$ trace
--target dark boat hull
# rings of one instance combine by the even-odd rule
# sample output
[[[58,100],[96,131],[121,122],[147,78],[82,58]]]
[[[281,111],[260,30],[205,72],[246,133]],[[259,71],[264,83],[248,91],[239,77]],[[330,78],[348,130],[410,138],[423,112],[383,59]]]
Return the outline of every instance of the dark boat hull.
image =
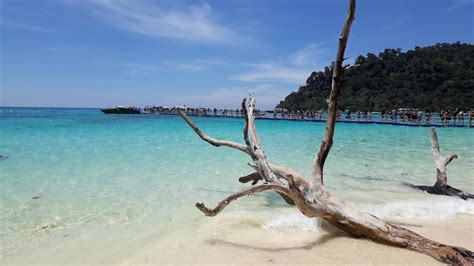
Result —
[[[104,108],[106,109],[101,109],[102,112],[106,114],[140,114],[140,110],[132,109],[127,109],[109,108]]]

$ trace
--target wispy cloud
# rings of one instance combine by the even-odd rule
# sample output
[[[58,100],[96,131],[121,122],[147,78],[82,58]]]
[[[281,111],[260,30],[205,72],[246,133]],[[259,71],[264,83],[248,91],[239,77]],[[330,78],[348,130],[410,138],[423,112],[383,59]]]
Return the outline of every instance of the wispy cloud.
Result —
[[[302,49],[291,54],[284,60],[248,64],[253,70],[233,76],[232,78],[238,80],[252,82],[266,82],[271,81],[297,83],[305,82],[309,74],[313,71],[324,66],[327,62],[325,61],[328,54],[328,51],[322,47],[322,44],[310,44]]]
[[[170,66],[175,66],[176,70],[192,72],[207,70],[214,67],[219,67],[235,65],[228,62],[220,60],[208,59],[198,59],[196,60],[192,60],[185,63],[169,63]]]
[[[48,33],[62,33],[62,31],[57,30],[44,27],[35,25],[31,25],[22,23],[15,22],[3,19],[0,21],[0,25],[2,26],[9,27],[26,30],[31,31],[41,32]]]
[[[381,29],[382,32],[386,32],[391,30],[399,28],[404,24],[405,24],[406,20],[404,19],[400,19],[393,21],[383,26]]]
[[[290,55],[291,62],[295,65],[298,66],[314,66],[314,64],[317,64],[321,62],[319,62],[322,58],[323,57],[327,55],[328,50],[324,49],[323,47],[324,43],[313,43],[294,53]]]
[[[42,48],[45,50],[49,52],[60,53],[68,53],[68,54],[72,53],[81,52],[85,50],[91,49],[90,47],[78,45],[57,45],[53,46],[49,46]]]
[[[213,19],[212,9],[209,4],[204,3],[200,5],[181,7],[182,8],[170,7],[166,8],[164,5],[138,0],[89,0],[81,3],[91,10],[102,19],[111,23],[116,27],[140,34],[201,42],[210,43],[240,44],[244,38],[239,36],[236,32],[231,29],[221,25]]]
[[[299,82],[303,81],[307,78],[308,74],[308,69],[298,68],[282,65],[281,63],[267,62],[268,63],[247,64],[255,70],[233,76],[233,79],[250,82],[274,81],[281,82]]]
[[[472,4],[474,4],[474,0],[455,0],[451,5],[444,10],[446,12],[450,12],[465,6]]]
[[[120,67],[126,69],[126,73],[134,77],[139,77],[151,74],[152,73],[157,71],[161,65],[137,63],[120,63],[115,66]]]
[[[263,84],[253,87],[239,87],[221,88],[204,93],[198,94],[175,95],[166,97],[164,100],[170,105],[185,105],[197,107],[207,107],[230,108],[240,108],[240,100],[247,96],[252,92],[256,93],[257,97],[257,108],[262,109],[272,109],[282,99],[288,94],[288,89],[268,84]]]
[[[187,73],[192,72],[198,72],[207,71],[219,66],[219,67],[232,65],[224,61],[214,60],[211,59],[207,60],[202,59],[186,61],[187,62],[171,61],[167,61],[151,62],[148,59],[146,62],[134,61],[125,61],[107,60],[101,59],[103,60],[95,60],[95,63],[99,63],[105,65],[118,68],[123,69],[125,73],[134,77],[141,77],[153,75],[156,75],[165,69],[168,70],[174,70],[177,72]]]

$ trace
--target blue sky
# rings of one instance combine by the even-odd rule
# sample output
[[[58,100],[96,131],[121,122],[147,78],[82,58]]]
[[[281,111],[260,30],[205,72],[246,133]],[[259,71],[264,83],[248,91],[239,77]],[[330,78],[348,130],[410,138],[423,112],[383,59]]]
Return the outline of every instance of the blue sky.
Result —
[[[99,107],[132,104],[142,106],[150,104],[231,107],[238,107],[241,99],[251,91],[257,94],[257,105],[261,108],[273,108],[282,98],[302,85],[312,71],[319,70],[330,63],[334,57],[338,38],[347,9],[347,1],[332,0],[270,0],[167,1],[129,0],[0,0],[1,54],[1,85],[0,106],[15,106]],[[377,53],[386,48],[400,48],[404,50],[437,43],[458,41],[470,43],[474,41],[474,0],[359,0],[354,25],[345,55],[353,57],[370,52]]]

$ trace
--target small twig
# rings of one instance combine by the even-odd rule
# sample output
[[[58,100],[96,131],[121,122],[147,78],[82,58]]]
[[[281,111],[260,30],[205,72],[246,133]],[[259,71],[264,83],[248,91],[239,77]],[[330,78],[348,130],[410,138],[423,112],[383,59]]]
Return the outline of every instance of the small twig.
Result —
[[[356,67],[360,66],[360,64],[355,64],[351,65],[348,65],[344,67],[344,71],[349,70]]]
[[[243,176],[239,178],[239,182],[244,183],[246,183],[252,181],[252,185],[254,185],[258,183],[258,181],[263,180],[262,176],[257,172],[254,172],[248,175],[244,176]]]

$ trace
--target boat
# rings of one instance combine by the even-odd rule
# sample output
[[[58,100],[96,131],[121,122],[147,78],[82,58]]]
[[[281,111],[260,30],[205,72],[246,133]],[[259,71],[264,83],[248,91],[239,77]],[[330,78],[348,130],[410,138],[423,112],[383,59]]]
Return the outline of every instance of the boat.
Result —
[[[140,114],[140,108],[130,105],[126,105],[128,106],[118,106],[114,108],[105,108],[101,109],[102,112],[106,114]]]

